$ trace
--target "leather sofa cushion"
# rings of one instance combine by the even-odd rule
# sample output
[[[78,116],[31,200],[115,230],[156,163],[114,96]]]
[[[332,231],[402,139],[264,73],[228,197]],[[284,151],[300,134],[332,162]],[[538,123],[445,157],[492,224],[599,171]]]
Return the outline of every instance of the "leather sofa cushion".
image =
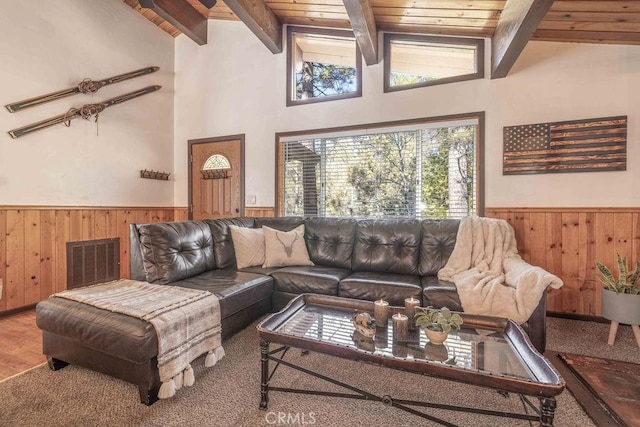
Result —
[[[454,283],[441,281],[435,276],[425,276],[421,279],[423,291],[423,300],[424,306],[432,306],[436,308],[446,307],[453,311],[463,311],[461,303]]]
[[[138,229],[140,237],[140,248],[145,274],[146,281],[158,284],[165,284],[193,276],[208,270],[216,268],[216,264],[213,252],[213,240],[210,227],[204,221],[188,221],[184,222],[158,223],[140,225]]]
[[[392,305],[400,306],[404,306],[404,299],[412,296],[421,300],[421,294],[422,290],[419,277],[410,275],[403,275],[383,273],[357,272],[340,281],[338,295],[342,297],[373,301],[383,298]]]
[[[255,227],[258,228],[265,226],[278,230],[283,231],[290,231],[301,225],[305,224],[304,218],[300,217],[260,217],[255,219]]]
[[[235,253],[230,230],[228,225],[235,225],[241,227],[254,227],[255,223],[255,219],[246,217],[238,217],[240,218],[210,219],[203,220],[209,225],[213,238],[213,251],[217,265],[217,268],[224,269],[231,267],[235,268],[236,264]]]
[[[422,235],[419,266],[419,272],[421,276],[435,275],[440,269],[444,267],[450,256],[454,248],[460,221],[456,219],[446,219],[442,220],[424,220],[422,223]]]
[[[274,291],[272,299],[272,312],[277,312],[281,310],[294,298],[301,294],[281,291]]]
[[[338,282],[350,274],[349,270],[332,267],[316,266],[293,266],[281,268],[271,274],[274,280],[274,290],[299,294],[304,293],[312,293],[328,295],[338,295]]]
[[[347,269],[351,269],[351,260],[354,244],[357,223],[355,219],[324,218],[316,217],[310,217],[305,222],[305,239],[311,260],[316,264]]]
[[[229,316],[250,306],[266,298],[270,298],[273,291],[273,280],[271,277],[252,273],[240,272],[234,269],[229,269],[221,270],[217,269],[203,273],[194,277],[168,284],[171,286],[179,286],[192,289],[205,290],[211,292],[219,298],[222,322],[224,325],[224,319]]]
[[[156,356],[158,348],[157,338],[155,330],[151,324],[143,320],[62,298],[49,298],[38,303],[36,307],[36,322],[38,327],[53,334],[66,337],[71,340],[82,344],[86,347],[103,352],[134,363],[143,363]]]
[[[352,267],[353,271],[368,272],[377,272],[418,275],[418,261],[420,245],[421,223],[417,220],[360,220],[357,224],[357,228]]]
[[[274,272],[279,270],[283,268],[281,267],[271,267],[265,268],[261,266],[251,266],[253,267],[249,267],[239,270],[242,272],[252,273],[266,275],[270,275]]]

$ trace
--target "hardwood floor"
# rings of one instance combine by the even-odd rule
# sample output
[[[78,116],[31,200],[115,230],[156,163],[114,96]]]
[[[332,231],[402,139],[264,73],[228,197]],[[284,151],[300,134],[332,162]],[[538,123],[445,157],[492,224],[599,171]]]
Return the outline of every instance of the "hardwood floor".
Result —
[[[46,361],[46,357],[42,353],[42,335],[41,330],[35,325],[35,309],[34,309],[7,316],[0,317],[0,381],[36,366]]]

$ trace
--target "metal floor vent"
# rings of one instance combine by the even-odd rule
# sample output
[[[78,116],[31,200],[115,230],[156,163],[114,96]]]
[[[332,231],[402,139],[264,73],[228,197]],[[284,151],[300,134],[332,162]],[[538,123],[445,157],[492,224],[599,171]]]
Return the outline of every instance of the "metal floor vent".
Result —
[[[110,239],[104,239],[87,241],[67,242],[67,289],[72,289],[93,284],[120,279],[119,238],[112,238]]]

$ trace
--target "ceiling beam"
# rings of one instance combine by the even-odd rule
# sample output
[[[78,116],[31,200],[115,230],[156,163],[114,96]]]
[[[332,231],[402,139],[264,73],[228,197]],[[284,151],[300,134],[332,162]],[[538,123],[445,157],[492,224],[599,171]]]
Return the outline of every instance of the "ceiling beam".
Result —
[[[282,26],[271,9],[267,7],[263,0],[225,0],[224,2],[235,14],[265,45],[273,54],[282,52]]]
[[[498,22],[492,38],[492,56],[491,63],[492,67],[491,78],[493,79],[506,77],[522,51],[551,6],[555,0],[507,0],[504,9]]]
[[[139,0],[141,8],[147,8],[152,10],[165,20],[171,24],[194,41],[199,45],[205,45],[207,42],[207,26],[208,18],[199,13],[187,0]]]
[[[377,30],[373,10],[369,0],[343,0],[355,37],[367,65],[373,65],[378,63],[378,47]]]

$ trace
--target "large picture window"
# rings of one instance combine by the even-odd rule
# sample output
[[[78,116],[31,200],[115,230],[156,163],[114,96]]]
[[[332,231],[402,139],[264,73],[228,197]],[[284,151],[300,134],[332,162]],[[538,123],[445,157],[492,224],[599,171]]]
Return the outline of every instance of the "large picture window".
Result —
[[[355,97],[361,96],[361,54],[352,32],[336,30],[295,27],[288,27],[287,38],[287,106]]]
[[[426,36],[418,35],[385,34],[384,43],[384,91],[387,92],[480,78],[484,78],[484,41],[480,39]]]
[[[459,218],[473,214],[483,214],[482,170],[483,144],[482,142],[484,113],[475,113],[467,115],[379,124],[319,131],[277,134],[277,213],[283,216],[332,216],[373,217]]]

